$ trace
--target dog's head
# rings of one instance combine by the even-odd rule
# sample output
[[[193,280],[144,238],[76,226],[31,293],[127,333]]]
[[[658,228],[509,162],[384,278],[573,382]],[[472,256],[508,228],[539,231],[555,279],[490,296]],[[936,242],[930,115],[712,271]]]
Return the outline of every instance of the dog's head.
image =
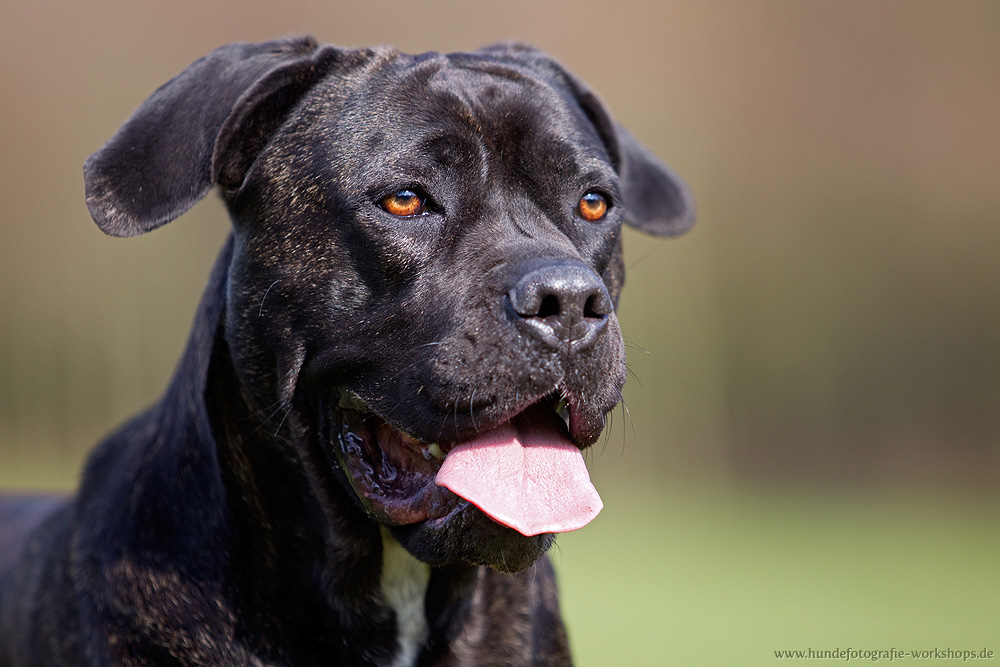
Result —
[[[159,89],[85,166],[88,207],[102,229],[116,236],[138,235],[176,218],[218,184],[234,224],[234,250],[228,274],[223,332],[233,367],[250,401],[263,415],[280,414],[287,441],[328,491],[349,495],[417,557],[434,565],[461,561],[514,570],[527,566],[550,545],[551,532],[579,527],[600,508],[579,456],[599,435],[626,382],[624,348],[614,308],[623,280],[621,229],[624,222],[654,235],[675,235],[691,226],[692,198],[680,181],[612,120],[593,93],[544,54],[526,47],[506,44],[470,54],[408,56],[389,49],[342,50],[305,40],[223,46]]]

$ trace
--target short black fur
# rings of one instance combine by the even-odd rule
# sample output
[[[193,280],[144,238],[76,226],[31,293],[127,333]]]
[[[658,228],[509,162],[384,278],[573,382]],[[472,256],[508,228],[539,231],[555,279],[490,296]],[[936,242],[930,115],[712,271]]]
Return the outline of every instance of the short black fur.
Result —
[[[625,383],[624,348],[612,305],[624,281],[620,230],[623,222],[658,236],[678,235],[693,222],[692,198],[683,184],[628,132],[616,125],[595,95],[546,55],[521,44],[498,45],[476,53],[405,55],[391,49],[344,50],[305,39],[225,46],[196,62],[154,93],[85,166],[87,204],[100,229],[115,236],[136,236],[175,219],[218,184],[234,229],[214,267],[183,358],[162,400],[102,443],[90,458],[78,494],[69,499],[0,499],[0,667],[79,665],[565,665],[571,662],[546,551],[553,536],[525,537],[434,483],[435,461],[414,455],[421,442],[445,448],[559,399],[568,407],[568,437],[581,449],[595,442]],[[431,569],[422,605],[427,627],[410,655],[399,635],[401,621],[382,587],[384,552],[395,541]],[[377,204],[402,189],[426,198],[426,213],[404,219]],[[594,191],[611,203],[605,218],[592,222],[580,218],[577,202]],[[556,301],[537,313],[521,305],[539,280],[556,290]],[[587,310],[572,316],[560,288],[586,288]]]

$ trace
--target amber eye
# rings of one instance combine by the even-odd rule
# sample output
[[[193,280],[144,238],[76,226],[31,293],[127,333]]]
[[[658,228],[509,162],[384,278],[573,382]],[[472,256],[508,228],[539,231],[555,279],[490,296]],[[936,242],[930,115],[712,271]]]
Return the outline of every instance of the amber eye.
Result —
[[[583,195],[578,204],[578,214],[585,220],[592,222],[597,222],[605,217],[609,207],[607,199],[602,195],[596,192],[588,192]]]
[[[413,217],[427,213],[426,199],[415,192],[411,190],[404,189],[382,198],[378,203],[381,208],[393,215],[399,217]]]

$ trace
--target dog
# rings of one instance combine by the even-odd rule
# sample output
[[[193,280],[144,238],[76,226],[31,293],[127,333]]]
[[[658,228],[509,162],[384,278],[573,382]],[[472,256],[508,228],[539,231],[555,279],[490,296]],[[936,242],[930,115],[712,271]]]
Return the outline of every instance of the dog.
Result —
[[[623,282],[622,224],[659,236],[679,235],[693,223],[692,196],[680,179],[613,119],[594,93],[547,55],[525,45],[502,44],[471,53],[406,55],[390,48],[344,49],[293,38],[259,44],[236,43],[214,50],[153,93],[84,167],[87,206],[102,231],[121,238],[145,233],[178,217],[217,186],[232,219],[232,231],[214,266],[184,354],[161,400],[105,440],[91,455],[72,499],[8,498],[0,505],[0,666],[82,665],[380,665],[569,665],[571,660],[547,552],[556,533],[581,527],[601,509],[600,498],[587,476],[581,453],[598,438],[626,380],[624,346],[614,310]]]

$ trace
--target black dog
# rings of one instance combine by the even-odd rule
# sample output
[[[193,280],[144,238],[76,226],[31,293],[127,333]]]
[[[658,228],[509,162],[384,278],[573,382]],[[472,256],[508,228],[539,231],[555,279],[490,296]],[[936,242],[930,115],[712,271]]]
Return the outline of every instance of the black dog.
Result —
[[[101,229],[118,237],[142,234],[181,215],[217,184],[232,216],[233,231],[212,272],[186,351],[162,400],[105,441],[90,458],[79,493],[69,501],[6,501],[0,513],[0,666],[29,665],[565,665],[570,661],[550,564],[542,557],[557,532],[582,526],[601,508],[580,456],[598,437],[625,384],[624,351],[614,308],[623,280],[621,227],[624,222],[656,235],[677,235],[692,223],[691,197],[678,179],[611,119],[594,94],[545,55],[526,47],[506,44],[470,54],[408,56],[389,49],[343,50],[301,39],[220,47],[156,91],[85,166],[88,207]]]

